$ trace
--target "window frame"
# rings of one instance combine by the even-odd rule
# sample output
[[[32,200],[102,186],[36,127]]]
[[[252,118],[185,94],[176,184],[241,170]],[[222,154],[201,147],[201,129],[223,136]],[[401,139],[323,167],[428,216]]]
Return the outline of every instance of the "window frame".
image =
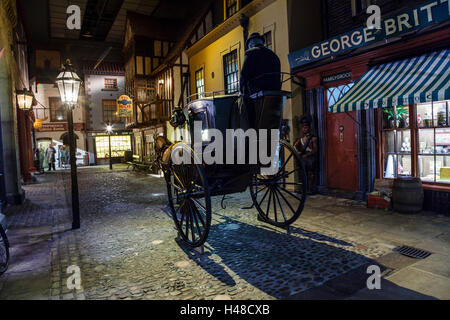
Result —
[[[224,90],[225,94],[233,94],[239,92],[239,82],[240,80],[239,75],[240,71],[239,62],[239,50],[236,48],[227,53],[222,56],[223,67],[224,85]],[[229,73],[228,72],[228,65],[232,65],[231,64],[235,64],[236,68],[237,69],[233,71]],[[233,75],[237,76],[236,77],[236,81],[228,82],[229,77]],[[234,91],[229,91],[229,89],[234,85],[236,86],[236,90]],[[229,57],[233,57],[230,64],[227,62]]]
[[[48,100],[49,98],[50,117],[50,121],[53,122],[61,123],[68,122],[67,115],[67,113],[65,109],[62,104],[61,99],[58,97],[49,97]],[[57,119],[56,117],[56,113],[57,111],[61,111],[63,115],[63,119],[61,120]],[[53,106],[54,106],[54,103],[58,103],[59,105],[59,107],[55,109]]]
[[[418,106],[429,104],[425,103],[408,105],[410,123],[408,128],[397,128],[397,121],[394,121],[394,127],[390,129],[384,128],[384,121],[383,110],[381,107],[379,111],[380,141],[379,149],[380,157],[380,175],[383,179],[390,180],[398,178],[398,154],[403,155],[408,155],[408,152],[404,153],[400,152],[396,152],[395,166],[397,169],[394,178],[385,178],[386,158],[385,146],[387,142],[384,136],[384,132],[393,131],[394,133],[394,149],[399,145],[397,139],[397,132],[402,131],[409,131],[411,139],[411,150],[409,154],[411,158],[411,175],[412,177],[421,179],[424,186],[439,187],[450,188],[450,182],[441,181],[437,180],[438,176],[437,171],[437,159],[440,157],[450,157],[450,153],[442,154],[436,152],[436,131],[443,129],[450,129],[450,123],[449,119],[450,113],[450,101],[441,101],[429,102],[432,106],[432,126],[419,126],[418,119]],[[434,153],[423,153],[420,149],[420,130],[433,130],[433,143]],[[421,161],[419,157],[433,157],[434,169],[433,167],[434,176],[433,180],[426,180],[421,177],[420,166]],[[434,104],[444,102],[445,102],[446,108],[447,126],[442,126],[436,125],[434,117],[435,113]],[[396,116],[396,109],[394,108],[395,112],[394,113]]]
[[[116,78],[104,78],[104,90],[109,90],[114,91],[118,90],[118,79]],[[112,81],[113,83],[113,85],[112,86],[106,83],[109,81]]]
[[[197,97],[204,97],[205,95],[205,76],[204,67],[202,67],[195,71],[194,77],[195,81],[195,85]],[[198,85],[199,83],[200,78],[199,78],[196,76],[200,74],[201,74],[202,85],[200,86]],[[202,92],[200,92],[199,88],[202,88]]]
[[[238,13],[240,9],[240,0],[224,0],[224,20],[226,20]],[[235,11],[230,14],[232,8],[234,8]],[[234,3],[229,4],[229,1],[231,1]]]
[[[117,104],[116,100],[108,99],[103,99],[102,102],[102,120],[104,124],[111,124],[120,123],[122,122],[121,118],[117,116]],[[108,107],[112,107],[115,106],[115,111],[116,112],[112,111],[112,115],[111,119],[106,119],[105,116],[105,108]],[[106,102],[111,102],[111,105],[105,105]],[[107,111],[110,112],[111,112],[111,110]]]

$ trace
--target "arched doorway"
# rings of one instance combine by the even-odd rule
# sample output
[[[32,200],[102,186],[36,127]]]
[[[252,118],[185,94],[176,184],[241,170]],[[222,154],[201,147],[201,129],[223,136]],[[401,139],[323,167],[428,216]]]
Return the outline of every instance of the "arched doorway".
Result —
[[[63,145],[68,146],[70,146],[70,142],[69,135],[68,133],[65,133],[61,136],[60,141],[62,141]],[[75,135],[75,140],[78,140],[79,138],[76,133]]]

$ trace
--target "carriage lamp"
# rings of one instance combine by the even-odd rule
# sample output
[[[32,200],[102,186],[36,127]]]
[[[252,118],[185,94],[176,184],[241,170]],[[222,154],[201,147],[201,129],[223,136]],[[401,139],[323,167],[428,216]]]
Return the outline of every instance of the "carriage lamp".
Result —
[[[68,107],[73,109],[76,105],[78,101],[78,97],[80,90],[81,84],[81,80],[74,70],[70,60],[67,60],[61,72],[56,79],[56,83],[58,87],[61,98],[62,103],[67,105]]]
[[[17,91],[17,97],[18,105],[19,109],[26,111],[30,110],[32,108],[34,96],[32,92],[24,88],[23,90]]]

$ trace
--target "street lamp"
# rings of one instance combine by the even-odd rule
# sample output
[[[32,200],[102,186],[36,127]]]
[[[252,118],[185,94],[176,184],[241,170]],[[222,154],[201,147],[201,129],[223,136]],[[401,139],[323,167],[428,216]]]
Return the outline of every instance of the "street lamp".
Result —
[[[28,111],[32,109],[34,96],[32,92],[24,88],[23,90],[18,90],[17,93],[17,100],[19,109],[26,111]]]
[[[73,114],[73,110],[76,106],[78,101],[78,97],[81,85],[81,80],[74,70],[70,60],[67,60],[56,80],[59,91],[61,97],[61,101],[67,109],[67,114],[70,145],[70,161],[71,169],[72,191],[72,208],[73,218],[72,229],[80,229],[80,224],[79,200],[76,158],[76,144],[74,131]]]
[[[106,129],[108,133],[109,139],[109,164],[110,170],[113,170],[112,159],[112,154],[111,137],[112,132],[113,134],[113,129],[112,125],[108,125]]]

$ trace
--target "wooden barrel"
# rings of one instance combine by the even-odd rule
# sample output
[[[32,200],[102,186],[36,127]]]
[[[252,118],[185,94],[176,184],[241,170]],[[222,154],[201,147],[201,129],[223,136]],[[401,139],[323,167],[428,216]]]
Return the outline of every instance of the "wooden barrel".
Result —
[[[423,208],[424,196],[424,192],[422,186],[422,181],[417,178],[400,178],[395,180],[394,179],[393,192],[393,202],[394,210],[398,212],[408,214],[412,214],[420,212]]]

